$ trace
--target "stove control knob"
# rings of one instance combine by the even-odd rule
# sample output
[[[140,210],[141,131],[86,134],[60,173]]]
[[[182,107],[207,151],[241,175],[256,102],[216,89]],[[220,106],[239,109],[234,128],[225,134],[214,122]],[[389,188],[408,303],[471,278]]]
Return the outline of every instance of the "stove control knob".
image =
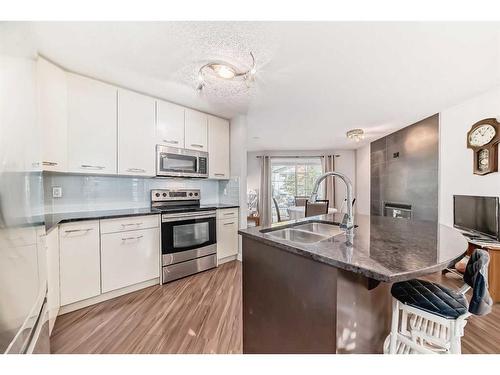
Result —
[[[167,193],[163,193],[163,195],[162,193],[163,197],[167,197]]]
[[[200,195],[198,193],[194,193],[195,197],[196,196]]]
[[[156,198],[157,197],[160,197],[160,193],[155,193]]]
[[[193,196],[193,193],[191,192],[190,191],[189,196]]]

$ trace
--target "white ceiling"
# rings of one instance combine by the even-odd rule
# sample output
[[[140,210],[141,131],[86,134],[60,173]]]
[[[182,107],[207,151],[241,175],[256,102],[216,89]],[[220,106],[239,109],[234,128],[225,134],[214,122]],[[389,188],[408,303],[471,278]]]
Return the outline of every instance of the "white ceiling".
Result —
[[[354,148],[360,145],[346,140],[345,133],[349,128],[362,127],[368,135],[365,143],[441,110],[500,84],[500,23],[454,23],[258,22],[151,22],[59,23],[23,24],[37,34],[40,53],[71,70],[170,100],[174,102],[230,118],[238,114],[247,114],[249,150]],[[225,59],[245,69],[250,63],[249,51],[256,55],[258,69],[256,83],[249,89],[244,85],[231,85],[226,82],[208,88],[201,95],[196,92],[196,74],[199,67],[210,59]]]

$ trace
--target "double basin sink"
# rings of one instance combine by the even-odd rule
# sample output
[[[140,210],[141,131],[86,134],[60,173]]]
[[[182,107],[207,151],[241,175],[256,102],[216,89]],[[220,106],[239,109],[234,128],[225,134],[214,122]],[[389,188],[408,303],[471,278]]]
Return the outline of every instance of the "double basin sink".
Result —
[[[305,244],[312,244],[334,237],[345,232],[335,223],[329,223],[313,221],[312,222],[308,222],[281,229],[269,229],[262,231],[262,232],[278,239]]]

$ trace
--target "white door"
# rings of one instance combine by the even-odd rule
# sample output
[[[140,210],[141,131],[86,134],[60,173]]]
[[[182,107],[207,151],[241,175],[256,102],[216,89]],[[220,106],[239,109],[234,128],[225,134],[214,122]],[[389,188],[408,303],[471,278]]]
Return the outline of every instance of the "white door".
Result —
[[[207,115],[201,112],[189,109],[185,109],[185,148],[188,149],[200,151],[208,151],[207,142]]]
[[[38,58],[37,63],[38,108],[39,118],[41,130],[42,152],[42,157],[41,166],[43,170],[64,172],[67,168],[67,124],[68,120],[67,103],[67,81],[66,72],[60,68],[42,58]]]
[[[185,108],[165,101],[157,100],[157,115],[156,134],[157,144],[179,148],[184,148],[184,114]]]
[[[232,219],[217,220],[217,257],[219,260],[230,256],[235,256],[238,252],[238,218]]]
[[[229,179],[230,175],[230,156],[229,152],[230,146],[229,121],[213,116],[208,116],[208,142],[209,164],[209,177],[216,179]]]
[[[136,175],[155,176],[155,118],[154,114],[155,108],[155,101],[153,98],[135,93],[130,91],[120,89],[118,92],[118,173],[124,175]]]
[[[159,277],[159,255],[160,249],[159,247],[160,235],[158,228],[103,234],[101,240],[102,291],[103,293],[128,286]]]
[[[110,85],[74,74],[68,74],[68,168],[70,172],[85,173],[116,174],[117,168],[116,152],[117,148],[117,89]]]
[[[60,298],[61,306],[69,304],[99,295],[101,291],[100,284],[99,222],[97,221],[84,222],[65,224],[60,227],[59,238],[60,236]]]

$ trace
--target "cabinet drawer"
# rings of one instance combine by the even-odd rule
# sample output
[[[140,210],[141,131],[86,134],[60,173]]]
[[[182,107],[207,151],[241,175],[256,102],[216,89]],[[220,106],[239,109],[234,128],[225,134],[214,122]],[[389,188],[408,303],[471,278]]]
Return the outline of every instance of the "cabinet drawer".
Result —
[[[111,233],[127,231],[141,229],[151,228],[155,228],[159,226],[159,215],[148,215],[144,216],[136,216],[123,218],[111,219],[107,219],[101,220],[100,224],[101,228],[101,233]]]
[[[99,295],[101,291],[100,288],[100,268],[99,233],[99,221],[84,222],[65,224],[60,227],[59,235],[60,249],[60,297],[61,305],[65,305]]]
[[[218,209],[217,212],[217,219],[231,219],[235,218],[236,220],[238,217],[238,208],[231,208],[229,209]]]
[[[160,240],[158,227],[153,229],[137,230],[118,233],[103,234],[101,237],[101,256],[102,290],[103,293],[139,283],[159,277],[159,244]]]

